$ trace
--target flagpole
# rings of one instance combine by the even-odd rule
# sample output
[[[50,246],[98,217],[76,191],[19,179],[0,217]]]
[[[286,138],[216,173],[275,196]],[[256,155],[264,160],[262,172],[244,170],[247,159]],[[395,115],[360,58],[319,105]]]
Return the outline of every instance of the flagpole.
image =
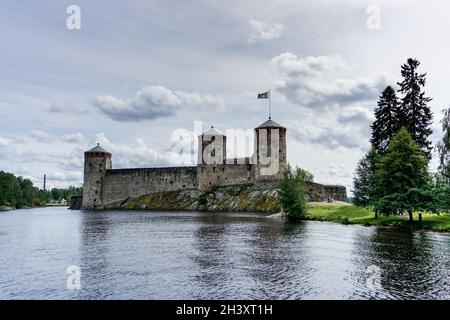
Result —
[[[269,89],[269,121],[271,118],[271,93]]]

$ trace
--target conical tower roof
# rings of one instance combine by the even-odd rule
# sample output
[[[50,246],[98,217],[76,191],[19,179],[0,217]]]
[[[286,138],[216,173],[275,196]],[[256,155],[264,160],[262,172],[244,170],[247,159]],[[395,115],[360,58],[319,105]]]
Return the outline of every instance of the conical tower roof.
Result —
[[[92,152],[99,153],[103,153],[110,154],[110,152],[103,148],[103,146],[102,148],[98,142],[97,146],[86,151],[86,153],[90,153]]]
[[[281,128],[285,129],[285,127],[281,126],[281,125],[274,121],[270,118],[269,119],[257,127],[255,128],[258,129],[266,129],[277,128]]]
[[[201,136],[226,136],[223,133],[213,128],[215,127],[211,126],[211,128],[201,134]]]

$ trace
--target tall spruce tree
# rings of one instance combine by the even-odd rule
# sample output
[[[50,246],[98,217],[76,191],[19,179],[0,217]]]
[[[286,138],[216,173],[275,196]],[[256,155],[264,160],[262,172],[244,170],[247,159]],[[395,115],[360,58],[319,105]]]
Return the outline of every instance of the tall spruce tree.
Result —
[[[413,219],[412,213],[415,211],[426,210],[433,197],[429,188],[431,178],[428,172],[428,161],[423,152],[415,142],[406,129],[402,127],[398,133],[391,141],[385,155],[381,158],[379,166],[376,171],[376,181],[382,193],[378,194],[375,203],[375,208],[380,211],[386,213],[399,213],[408,212],[411,222]]]
[[[375,173],[379,157],[374,146],[371,149],[358,163],[353,181],[353,204],[357,206],[366,207],[373,205],[376,198],[377,188],[376,190]],[[376,210],[375,214],[376,218],[378,213]]]
[[[394,89],[390,86],[387,86],[383,91],[379,98],[377,105],[374,111],[375,115],[375,120],[371,126],[372,130],[372,136],[370,141],[379,153],[384,154],[390,141],[400,128],[399,125],[400,120],[399,109],[399,102]]]
[[[438,143],[437,148],[438,153],[439,157],[439,164],[438,173],[446,183],[450,184],[450,108],[448,108],[443,110],[443,118],[441,122],[443,134],[442,140]]]
[[[422,90],[426,82],[426,73],[422,74],[417,73],[417,69],[420,64],[419,60],[409,58],[405,64],[401,66],[401,74],[403,78],[403,81],[398,83],[400,87],[399,91],[402,95],[399,111],[399,119],[401,126],[405,127],[419,147],[424,151],[429,159],[431,158],[431,152],[432,148],[431,143],[428,138],[432,132],[430,128],[432,120],[432,113],[428,103],[433,99],[426,97],[424,91]]]

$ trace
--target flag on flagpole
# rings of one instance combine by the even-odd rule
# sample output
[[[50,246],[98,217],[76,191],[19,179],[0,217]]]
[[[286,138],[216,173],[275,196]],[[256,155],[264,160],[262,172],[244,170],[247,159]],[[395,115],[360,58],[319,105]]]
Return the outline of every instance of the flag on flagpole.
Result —
[[[260,99],[268,99],[269,113],[269,119],[271,119],[271,104],[270,89],[269,91],[262,93],[258,93],[258,94],[257,98]]]
[[[258,97],[256,98],[261,99],[270,99],[270,89],[269,91],[262,93],[258,93]]]

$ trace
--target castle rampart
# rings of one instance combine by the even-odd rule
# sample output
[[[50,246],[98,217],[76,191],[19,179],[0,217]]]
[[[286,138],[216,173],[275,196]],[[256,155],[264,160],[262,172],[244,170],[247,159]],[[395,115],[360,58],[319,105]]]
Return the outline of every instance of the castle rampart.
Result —
[[[117,169],[107,170],[104,178],[103,201],[105,203],[141,196],[150,193],[172,191],[197,188],[197,167],[162,167],[160,168],[147,168],[125,169]]]

